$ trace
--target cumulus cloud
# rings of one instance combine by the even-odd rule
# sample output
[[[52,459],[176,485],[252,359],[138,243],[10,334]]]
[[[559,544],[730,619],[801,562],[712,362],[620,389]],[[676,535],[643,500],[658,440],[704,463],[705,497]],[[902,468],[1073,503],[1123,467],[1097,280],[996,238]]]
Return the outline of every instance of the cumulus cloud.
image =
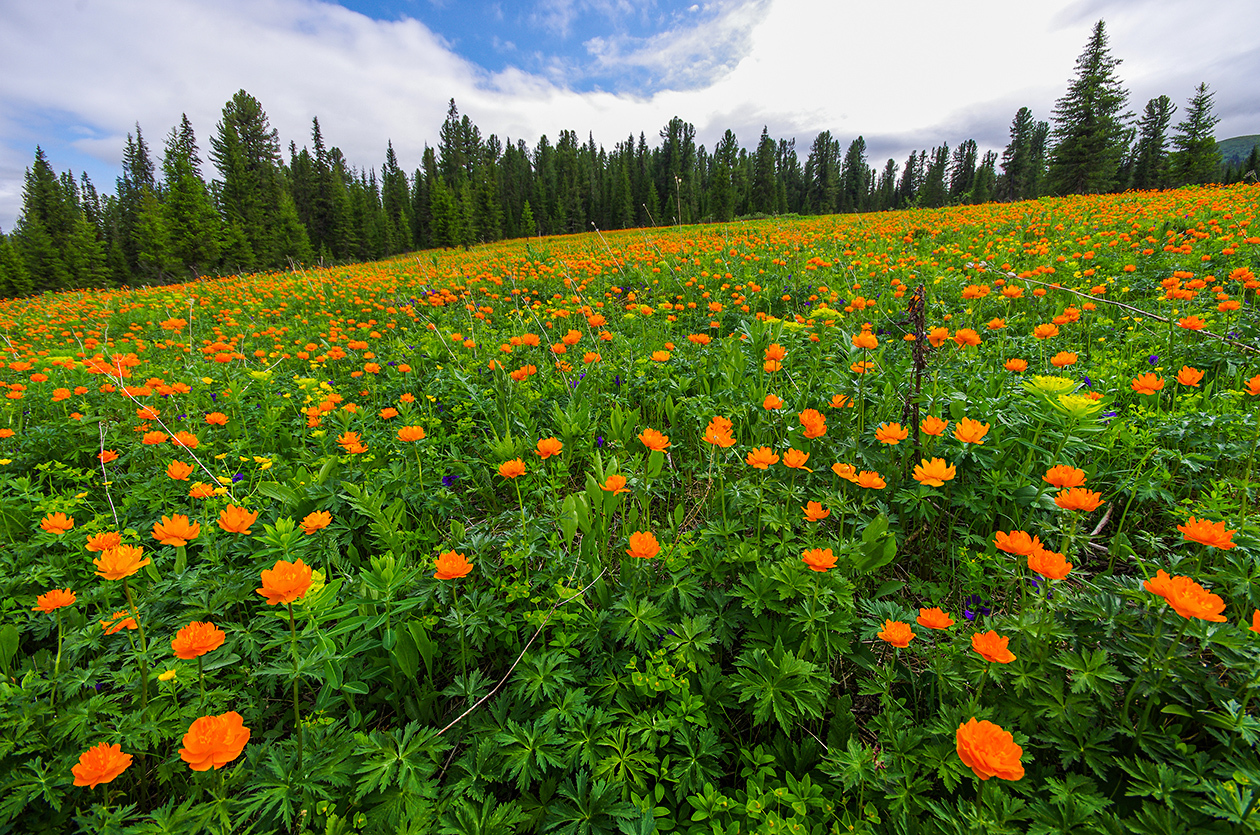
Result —
[[[750,146],[766,124],[774,137],[795,138],[802,157],[816,133],[826,129],[843,142],[863,133],[873,161],[904,158],[909,150],[969,138],[1000,149],[1015,109],[1027,105],[1042,119],[1066,87],[1094,20],[1103,15],[1135,110],[1162,92],[1182,105],[1200,80],[1217,91],[1220,136],[1260,132],[1260,52],[1245,39],[1225,36],[1259,17],[1253,0],[1222,0],[1206,6],[1190,0],[1094,0],[1015,4],[1005,0],[886,0],[877,4],[843,4],[828,0],[728,0],[663,11],[656,3],[625,0],[546,0],[534,9],[556,31],[574,33],[580,15],[586,55],[579,63],[536,42],[514,39],[521,61],[530,60],[492,73],[458,55],[455,46],[414,19],[375,20],[323,0],[45,0],[39,4],[8,2],[0,35],[0,226],[9,229],[21,206],[22,174],[37,143],[44,145],[56,170],[90,167],[100,188],[111,189],[126,135],[139,121],[156,154],[164,134],[187,112],[204,152],[225,102],[242,87],[260,100],[284,142],[308,143],[312,116],[319,116],[325,139],[359,167],[379,166],[389,139],[406,169],[418,167],[425,143],[434,144],[450,97],[488,134],[534,142],[570,128],[607,146],[644,131],[651,137],[675,114],[697,126],[697,139],[711,147],[728,127]],[[630,78],[636,83],[612,90],[576,91],[575,78]],[[605,22],[588,38],[592,18]]]

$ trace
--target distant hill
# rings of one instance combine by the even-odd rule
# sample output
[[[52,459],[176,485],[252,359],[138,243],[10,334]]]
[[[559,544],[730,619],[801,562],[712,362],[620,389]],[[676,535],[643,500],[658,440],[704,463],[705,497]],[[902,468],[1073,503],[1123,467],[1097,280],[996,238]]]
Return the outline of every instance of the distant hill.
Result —
[[[1240,136],[1218,141],[1216,146],[1220,152],[1224,164],[1238,163],[1246,160],[1253,148],[1260,143],[1260,134]]]

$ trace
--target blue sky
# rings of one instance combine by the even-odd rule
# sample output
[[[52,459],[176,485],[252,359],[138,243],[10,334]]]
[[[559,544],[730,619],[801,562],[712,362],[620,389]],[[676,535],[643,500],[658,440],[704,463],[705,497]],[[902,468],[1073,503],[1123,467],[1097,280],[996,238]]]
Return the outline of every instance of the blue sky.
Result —
[[[101,191],[113,191],[126,136],[138,122],[157,158],[165,135],[187,112],[204,153],[224,104],[240,88],[260,100],[283,143],[308,144],[312,117],[319,117],[325,139],[359,168],[380,167],[390,139],[405,170],[418,167],[425,144],[434,145],[450,98],[487,134],[535,142],[569,128],[607,147],[643,131],[651,144],[672,115],[691,122],[710,150],[728,127],[748,147],[766,125],[774,138],[795,138],[802,161],[816,133],[827,129],[844,143],[862,134],[873,167],[920,149],[975,138],[982,148],[1002,149],[1015,111],[1025,105],[1044,120],[1064,91],[1094,22],[1103,17],[1135,113],[1152,97],[1166,93],[1182,108],[1201,80],[1215,90],[1219,138],[1260,132],[1260,46],[1247,33],[1260,29],[1260,2],[1250,0],[922,0],[697,0],[544,0],[528,3],[511,0],[159,0],[0,0],[0,229],[10,231],[20,210],[23,176],[40,144],[56,170],[86,171]]]

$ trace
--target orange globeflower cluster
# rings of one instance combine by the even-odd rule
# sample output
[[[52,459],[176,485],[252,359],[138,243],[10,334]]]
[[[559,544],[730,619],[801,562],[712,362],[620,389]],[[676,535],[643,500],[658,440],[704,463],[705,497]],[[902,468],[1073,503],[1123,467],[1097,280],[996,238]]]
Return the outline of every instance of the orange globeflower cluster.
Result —
[[[363,444],[359,433],[350,431],[345,431],[337,440],[338,445],[342,446],[346,453],[351,454],[359,454],[367,452],[367,447]]]
[[[827,430],[825,417],[821,413],[812,408],[803,410],[798,416],[798,420],[803,429],[803,433],[806,438],[812,439],[824,436]]]
[[[994,777],[1014,781],[1022,779],[1026,773],[1021,762],[1023,752],[1021,746],[1014,743],[1013,735],[990,721],[973,718],[959,726],[956,733],[956,749],[960,759],[982,781]]]
[[[920,431],[930,436],[942,436],[949,423],[948,419],[947,421],[935,416],[928,416],[921,421],[920,426]]]
[[[1153,373],[1147,372],[1135,378],[1131,381],[1130,388],[1139,394],[1146,395],[1152,395],[1163,389],[1164,385],[1164,381]]]
[[[54,589],[38,596],[35,607],[31,611],[39,611],[46,614],[51,613],[60,608],[72,605],[76,602],[76,595],[70,588],[63,589]]]
[[[180,757],[195,771],[218,769],[240,756],[250,737],[250,729],[243,726],[243,718],[234,710],[223,714],[200,717],[193,722],[184,737]]]
[[[803,552],[802,559],[811,570],[818,572],[824,572],[836,565],[837,559],[830,548],[823,549],[819,548],[811,548]]]
[[[327,527],[331,524],[331,515],[329,511],[315,511],[303,518],[300,525],[306,535],[312,535],[321,530]]]
[[[191,660],[216,649],[224,643],[226,635],[212,623],[194,621],[179,630],[171,642],[173,652],[180,659]]]
[[[772,465],[778,462],[779,456],[772,451],[769,447],[763,446],[748,453],[746,460],[748,465],[757,469],[766,470]]]
[[[106,580],[118,580],[133,575],[141,568],[152,561],[148,558],[143,558],[143,548],[139,546],[133,546],[120,544],[106,549],[93,562],[97,569],[95,573]]]
[[[1222,598],[1210,592],[1187,576],[1176,575],[1170,576],[1160,568],[1154,578],[1146,581],[1144,585],[1147,591],[1162,597],[1181,617],[1207,620],[1214,622],[1224,622],[1228,619],[1222,613],[1226,605]]]
[[[999,635],[993,630],[986,633],[974,633],[972,637],[972,648],[987,661],[995,663],[1009,663],[1015,660],[1016,656],[1008,650],[1009,637]]]
[[[501,464],[498,469],[498,472],[503,478],[514,479],[522,475],[527,471],[524,462],[518,458],[512,459]]]
[[[803,469],[809,472],[813,472],[811,469],[805,466],[811,454],[802,451],[790,448],[783,456],[783,460],[784,466],[794,469]]]
[[[67,532],[74,527],[75,523],[73,517],[67,516],[65,513],[57,512],[48,515],[41,520],[40,525],[41,529],[47,532],[58,536]]]
[[[915,636],[911,626],[903,622],[886,619],[881,630],[876,635],[881,639],[895,647],[905,648]]]
[[[629,535],[628,543],[630,547],[626,552],[629,557],[641,559],[650,559],[656,557],[660,550],[660,545],[652,532],[634,532]]]
[[[1050,468],[1043,477],[1044,481],[1057,488],[1071,488],[1078,487],[1084,484],[1086,480],[1086,475],[1084,471],[1067,465],[1057,465]]]
[[[119,744],[99,743],[81,754],[77,764],[71,768],[75,786],[85,786],[92,789],[101,784],[109,783],[123,773],[131,764],[133,760],[132,755],[123,753]]]
[[[715,416],[707,426],[702,439],[710,445],[724,449],[733,446],[736,442],[732,435],[733,429],[733,423],[727,418],[720,416]]]
[[[983,438],[989,430],[990,424],[963,417],[955,427],[954,437],[961,442],[965,443],[984,444]]]
[[[643,432],[639,434],[638,438],[649,450],[656,451],[663,451],[670,446],[669,436],[663,434],[657,430],[650,428],[646,428]]]
[[[426,437],[425,429],[421,426],[402,426],[397,431],[397,436],[398,440],[409,443],[422,440]]]
[[[304,596],[312,584],[312,569],[300,559],[292,563],[279,559],[271,569],[264,569],[261,573],[262,588],[256,589],[257,593],[265,597],[268,605],[288,604]]]
[[[1236,546],[1232,541],[1232,537],[1238,530],[1226,530],[1224,521],[1213,523],[1206,519],[1197,519],[1191,516],[1184,525],[1178,525],[1177,529],[1182,532],[1185,540],[1195,542],[1224,550],[1232,549]]]
[[[560,454],[563,448],[563,443],[558,439],[553,437],[538,440],[536,448],[536,453],[541,459],[545,460],[550,457],[555,456]]]
[[[956,465],[947,465],[943,459],[935,458],[930,460],[922,458],[921,463],[915,466],[912,474],[915,479],[924,485],[938,487],[943,486],[945,482],[954,479],[956,472]]]
[[[627,480],[624,476],[617,474],[611,474],[606,477],[605,483],[601,485],[601,489],[610,493],[614,496],[631,491],[626,487]]]
[[[251,527],[258,517],[258,512],[251,512],[244,508],[229,504],[221,513],[218,522],[219,527],[226,532],[247,535],[251,534]]]
[[[930,608],[920,608],[918,617],[915,620],[922,626],[932,629],[947,629],[956,622],[950,616],[938,607],[932,607]]]
[[[1100,492],[1091,491],[1081,487],[1071,487],[1060,492],[1055,498],[1055,504],[1062,509],[1073,511],[1093,512],[1101,503],[1102,499]]]
[[[1013,530],[1008,534],[1001,531],[995,533],[995,545],[998,549],[1017,556],[1027,557],[1032,555],[1035,551],[1040,550],[1042,546],[1037,536],[1030,536],[1027,532],[1020,530]]]
[[[830,510],[823,507],[818,501],[809,501],[803,509],[805,518],[809,521],[820,521],[826,518],[830,515]]]
[[[435,561],[435,579],[446,580],[462,578],[471,572],[473,566],[467,560],[464,554],[453,551],[446,551],[439,554]]]
[[[186,546],[188,542],[200,535],[200,523],[191,523],[187,516],[180,514],[176,514],[170,517],[163,515],[160,522],[153,525],[153,536],[162,544],[178,547]]]
[[[1064,554],[1050,551],[1043,549],[1039,549],[1032,554],[1028,556],[1028,568],[1048,579],[1064,579],[1073,568],[1072,563],[1067,562]]]

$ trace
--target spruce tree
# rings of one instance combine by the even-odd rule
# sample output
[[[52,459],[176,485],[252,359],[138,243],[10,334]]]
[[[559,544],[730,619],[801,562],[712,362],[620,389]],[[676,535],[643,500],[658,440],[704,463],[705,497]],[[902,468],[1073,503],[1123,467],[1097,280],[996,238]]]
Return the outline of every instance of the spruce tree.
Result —
[[[0,298],[9,298],[29,295],[34,288],[22,257],[9,237],[0,232]]]
[[[1123,112],[1128,95],[1115,72],[1121,60],[1112,57],[1108,49],[1104,21],[1098,20],[1085,49],[1076,62],[1076,78],[1070,83],[1067,93],[1056,102],[1051,135],[1055,143],[1049,159],[1048,186],[1056,194],[1090,194],[1107,192],[1115,188],[1126,149],[1126,123],[1129,115]]]
[[[209,272],[217,267],[221,251],[222,223],[211,202],[206,186],[199,173],[200,165],[194,131],[187,117],[183,114],[180,126],[168,135],[163,162],[163,213],[172,259],[180,265],[179,277],[196,276]]]
[[[859,136],[849,144],[841,165],[838,204],[838,212],[859,212],[867,209],[869,168],[866,159],[866,144],[863,137]]]
[[[1134,152],[1134,160],[1132,168],[1132,187],[1138,189],[1155,189],[1168,187],[1169,162],[1167,129],[1176,107],[1168,96],[1162,95],[1148,101],[1138,125],[1138,137]]]
[[[1201,184],[1218,181],[1221,158],[1214,136],[1213,130],[1219,119],[1212,114],[1212,100],[1215,94],[1210,92],[1206,83],[1200,83],[1188,104],[1185,119],[1178,125],[1172,143],[1177,149],[1172,158],[1172,177],[1177,184]]]

